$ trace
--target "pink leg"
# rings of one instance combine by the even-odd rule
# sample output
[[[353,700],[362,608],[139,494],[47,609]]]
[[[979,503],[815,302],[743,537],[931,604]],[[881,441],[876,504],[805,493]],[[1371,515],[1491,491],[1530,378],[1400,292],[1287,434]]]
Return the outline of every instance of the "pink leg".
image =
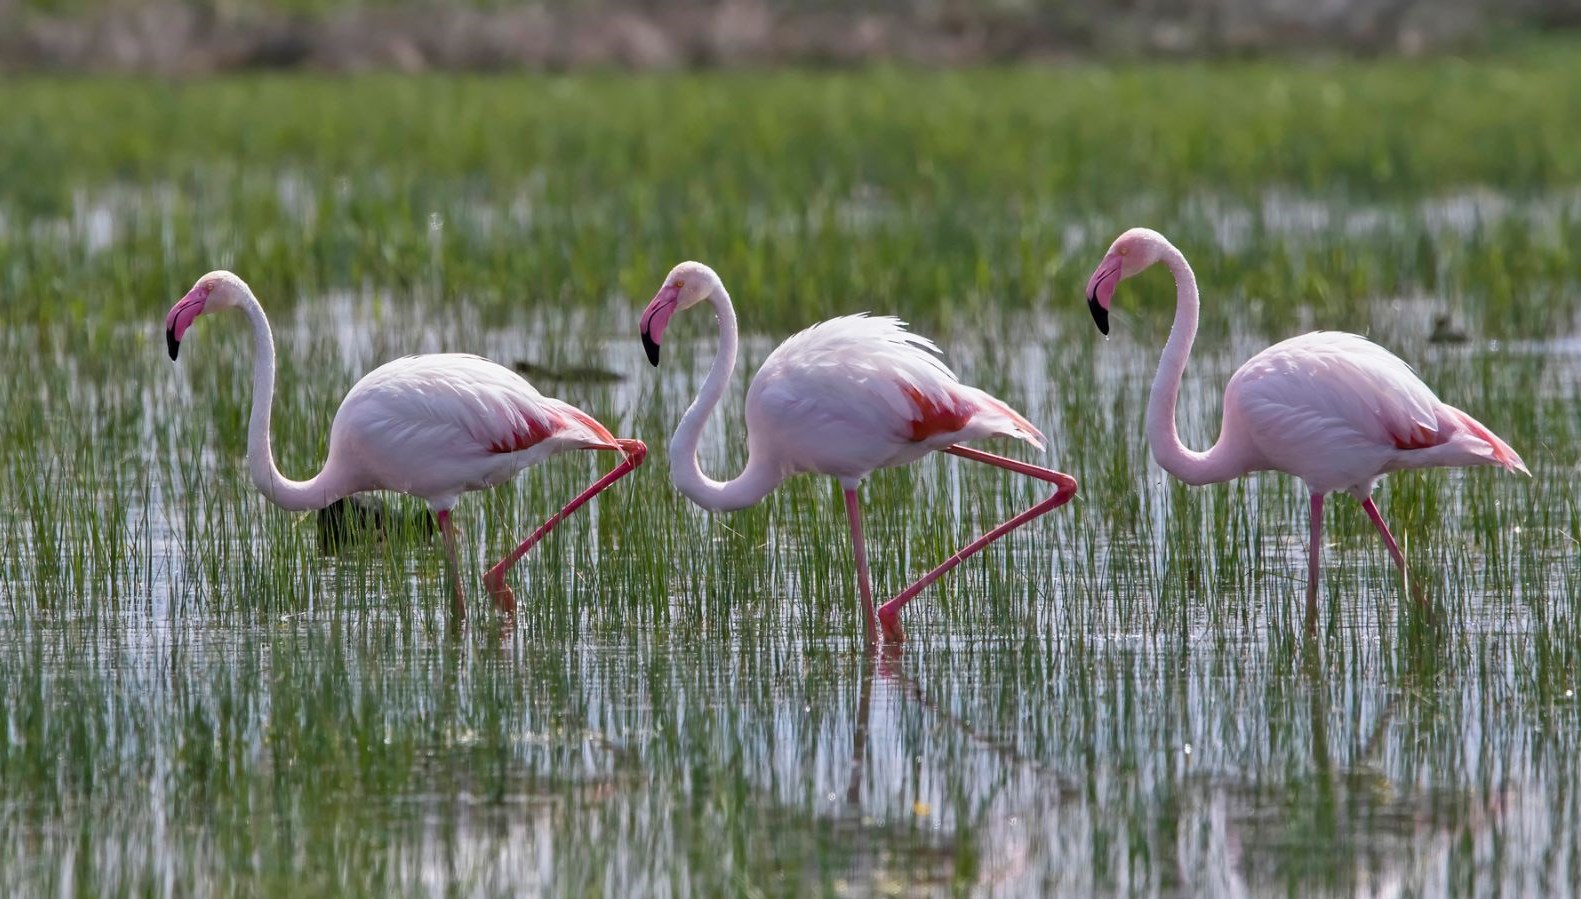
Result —
[[[452,520],[450,510],[439,510],[436,515],[448,561],[453,591],[453,615],[458,620],[465,619],[467,614],[465,595],[460,581],[456,531]]]
[[[869,645],[877,644],[877,629],[870,581],[869,570],[861,524],[860,500],[855,489],[845,489],[844,495],[851,533],[854,557],[856,566],[864,616],[865,633]]]
[[[497,610],[501,615],[512,616],[515,610],[514,593],[504,581],[505,575],[516,562],[560,522],[599,493],[641,465],[647,453],[647,447],[639,440],[619,440],[619,444],[625,456],[622,462],[580,494],[538,528],[519,545],[485,573],[484,581],[495,601]]]
[[[941,576],[1004,535],[1068,502],[1077,492],[1077,481],[1069,475],[1050,469],[1009,459],[1001,456],[962,446],[951,446],[943,450],[948,453],[1030,476],[1057,485],[1056,491],[1052,496],[999,525],[962,549],[882,606],[877,613],[887,639],[898,642],[905,638],[898,617],[905,605]]]
[[[1371,520],[1380,533],[1392,558],[1403,576],[1406,572],[1406,564],[1402,553],[1382,517],[1373,499],[1369,496],[1362,503],[1364,509]]]
[[[1416,584],[1410,582],[1405,559],[1395,539],[1392,535],[1382,517],[1373,499],[1369,496],[1362,503],[1364,510],[1380,533],[1395,564],[1411,589],[1414,599],[1420,604],[1425,606],[1426,598]]]
[[[1319,587],[1320,587],[1320,564],[1322,545],[1322,528],[1324,496],[1320,494],[1313,494],[1310,498],[1310,524],[1309,569],[1306,610],[1306,630],[1309,635],[1315,635],[1317,628]]]

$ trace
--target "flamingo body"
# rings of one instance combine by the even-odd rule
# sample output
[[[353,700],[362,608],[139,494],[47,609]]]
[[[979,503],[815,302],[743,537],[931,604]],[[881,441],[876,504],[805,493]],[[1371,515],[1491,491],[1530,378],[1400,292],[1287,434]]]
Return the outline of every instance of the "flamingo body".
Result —
[[[1045,438],[1033,425],[1003,402],[979,389],[963,384],[938,357],[934,342],[906,330],[904,323],[893,317],[860,314],[838,317],[812,326],[783,341],[765,360],[747,392],[746,408],[749,445],[754,457],[772,457],[784,474],[819,473],[836,477],[850,486],[879,469],[909,464],[930,453],[960,442],[995,436],[1017,437],[1043,450]]]
[[[1407,469],[1452,466],[1494,465],[1525,473],[1527,468],[1511,447],[1466,413],[1442,402],[1405,362],[1376,344],[1355,334],[1319,331],[1288,339],[1259,352],[1235,373],[1225,389],[1222,439],[1241,444],[1247,454],[1247,470],[1278,470],[1299,477],[1315,495],[1344,491],[1364,500],[1384,474]]]
[[[467,354],[423,354],[394,359],[364,376],[346,395],[332,425],[326,470],[344,471],[352,492],[384,488],[422,498],[437,511],[451,508],[460,494],[501,485],[524,469],[565,451],[587,449],[619,450],[615,437],[592,417],[573,406],[541,394],[520,375],[487,359]]]

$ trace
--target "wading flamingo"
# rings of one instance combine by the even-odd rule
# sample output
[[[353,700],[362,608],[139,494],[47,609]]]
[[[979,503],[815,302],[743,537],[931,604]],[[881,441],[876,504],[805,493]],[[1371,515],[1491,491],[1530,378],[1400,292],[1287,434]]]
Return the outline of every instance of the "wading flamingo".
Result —
[[[1220,439],[1206,452],[1189,450],[1178,437],[1175,420],[1177,397],[1197,329],[1199,302],[1196,279],[1184,256],[1158,232],[1136,227],[1117,238],[1088,282],[1086,299],[1099,331],[1108,335],[1110,302],[1118,282],[1163,261],[1177,284],[1177,313],[1150,393],[1145,428],[1155,460],[1169,473],[1192,486],[1223,482],[1254,471],[1276,470],[1301,478],[1310,493],[1310,540],[1306,620],[1309,632],[1316,627],[1324,495],[1341,489],[1356,497],[1377,529],[1403,578],[1406,574],[1406,561],[1370,495],[1379,479],[1390,472],[1415,468],[1491,465],[1530,474],[1514,449],[1467,413],[1441,402],[1402,360],[1358,334],[1317,331],[1283,341],[1258,353],[1232,376],[1225,390]]]
[[[568,450],[591,449],[623,452],[624,460],[565,506],[485,574],[485,583],[502,615],[514,614],[516,598],[504,579],[510,568],[561,520],[643,462],[647,449],[641,441],[618,439],[592,417],[567,403],[542,395],[518,374],[483,358],[462,354],[412,355],[386,363],[363,377],[346,395],[332,423],[327,458],[321,472],[306,481],[294,481],[279,473],[271,453],[270,420],[275,381],[275,351],[270,327],[261,305],[245,282],[231,272],[217,271],[205,275],[166,315],[166,332],[169,355],[175,361],[182,338],[197,316],[222,309],[238,309],[248,318],[254,333],[253,392],[247,459],[254,485],[270,501],[291,512],[319,509],[353,493],[390,489],[426,500],[439,522],[451,571],[455,615],[465,617],[466,609],[457,560],[456,535],[450,512],[461,493],[497,486],[529,466]]]
[[[723,483],[702,474],[696,453],[704,425],[722,397],[735,368],[738,334],[733,304],[716,272],[699,262],[685,262],[675,267],[641,317],[641,335],[649,360],[657,367],[663,333],[674,312],[708,301],[713,305],[721,332],[716,357],[696,400],[686,412],[670,444],[671,477],[676,487],[696,504],[711,511],[734,511],[757,503],[793,474],[811,472],[834,476],[843,486],[868,642],[877,642],[877,632],[857,490],[864,477],[878,469],[907,464],[937,450],[1055,483],[1057,492],[975,540],[876,610],[886,638],[897,642],[905,639],[898,617],[904,606],[936,579],[1005,534],[1071,500],[1078,482],[1067,474],[957,445],[962,441],[999,435],[1017,438],[1043,450],[1044,436],[1019,413],[984,391],[962,384],[938,357],[934,343],[910,332],[894,317],[843,316],[813,326],[789,338],[770,354],[751,383],[746,400],[748,460],[739,477]]]

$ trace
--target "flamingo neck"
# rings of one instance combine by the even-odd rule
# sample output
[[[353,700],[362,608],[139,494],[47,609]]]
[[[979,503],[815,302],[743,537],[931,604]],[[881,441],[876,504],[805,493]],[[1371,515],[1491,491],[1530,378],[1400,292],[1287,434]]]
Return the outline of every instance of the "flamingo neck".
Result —
[[[329,466],[307,481],[297,481],[287,478],[276,467],[271,448],[271,411],[275,385],[275,348],[269,323],[260,304],[249,292],[242,308],[254,331],[253,398],[248,437],[247,462],[254,485],[271,502],[289,511],[304,511],[322,508],[351,492],[340,488],[339,479]]]
[[[728,294],[721,285],[710,297],[719,325],[719,344],[713,364],[698,395],[683,417],[670,443],[671,480],[678,490],[698,505],[711,511],[732,511],[756,504],[784,480],[774,465],[768,463],[765,454],[749,450],[748,462],[740,475],[727,482],[716,481],[702,472],[698,458],[698,448],[704,426],[727,390],[736,364],[738,341],[737,320]]]
[[[1183,446],[1176,427],[1178,397],[1188,359],[1197,333],[1200,302],[1195,276],[1183,254],[1170,245],[1163,259],[1174,278],[1177,288],[1177,309],[1169,338],[1164,348],[1151,390],[1146,417],[1146,433],[1154,458],[1162,468],[1181,481],[1194,485],[1216,483],[1232,479],[1250,470],[1239,457],[1243,454],[1223,433],[1213,447],[1203,453]]]

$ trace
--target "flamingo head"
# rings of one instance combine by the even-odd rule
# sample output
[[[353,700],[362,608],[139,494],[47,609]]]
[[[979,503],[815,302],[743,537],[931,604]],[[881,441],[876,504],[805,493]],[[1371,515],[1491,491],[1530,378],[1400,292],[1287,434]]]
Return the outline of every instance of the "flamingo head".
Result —
[[[1109,334],[1109,312],[1113,294],[1120,280],[1134,276],[1161,259],[1171,245],[1160,233],[1146,228],[1132,228],[1116,239],[1089,280],[1087,287],[1087,299],[1090,311],[1101,333]]]
[[[226,271],[214,271],[202,277],[187,294],[173,306],[167,314],[166,325],[167,349],[172,360],[177,359],[180,343],[185,333],[198,316],[219,309],[239,307],[250,293],[246,285],[238,276]]]
[[[643,313],[640,320],[641,335],[647,356],[654,367],[659,364],[661,339],[670,319],[676,311],[689,308],[712,297],[723,289],[721,280],[711,268],[699,262],[689,261],[675,266],[667,276],[663,285]]]

